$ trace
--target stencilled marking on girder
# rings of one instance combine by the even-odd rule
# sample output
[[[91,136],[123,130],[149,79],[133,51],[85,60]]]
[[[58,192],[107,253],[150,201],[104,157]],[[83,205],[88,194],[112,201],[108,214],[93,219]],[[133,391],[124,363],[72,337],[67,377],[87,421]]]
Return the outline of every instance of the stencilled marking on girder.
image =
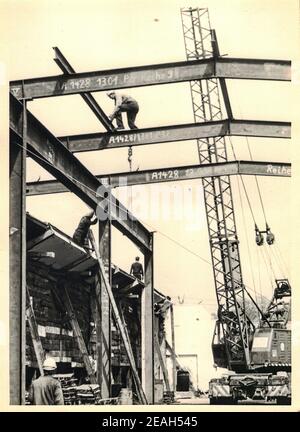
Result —
[[[195,73],[199,73],[200,65],[184,66],[164,68],[158,70],[140,71],[136,71],[124,73],[111,74],[96,77],[69,79],[60,84],[60,90],[63,91],[85,90],[98,89],[109,89],[115,86],[126,87],[138,85],[145,85],[151,83],[161,83],[194,78]],[[207,70],[202,73],[211,74]]]
[[[171,133],[167,130],[162,130],[164,131],[148,132],[143,132],[131,134],[114,135],[110,136],[109,140],[109,144],[126,143],[142,142],[155,141],[161,139],[166,139],[170,137]]]
[[[14,95],[17,99],[20,93],[21,89],[20,87],[19,87],[15,87],[11,88],[11,91],[13,95]]]
[[[271,175],[286,176],[291,176],[291,167],[287,167],[283,165],[277,166],[270,164],[267,165],[266,173]]]
[[[178,179],[179,177],[179,170],[161,170],[153,172],[152,172],[150,176],[150,180],[154,181],[157,180],[167,180]]]
[[[186,179],[197,178],[202,177],[202,172],[201,168],[188,168],[186,169],[172,169],[153,171],[152,173],[148,174],[148,181],[155,181],[159,180],[163,181],[164,180],[166,181],[171,180]]]

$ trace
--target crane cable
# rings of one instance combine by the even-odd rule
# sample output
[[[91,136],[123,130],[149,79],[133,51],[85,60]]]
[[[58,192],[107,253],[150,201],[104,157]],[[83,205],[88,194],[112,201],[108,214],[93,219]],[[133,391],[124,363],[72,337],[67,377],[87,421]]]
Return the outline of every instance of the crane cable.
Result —
[[[273,254],[274,260],[280,272],[281,272],[281,266],[276,258],[274,254],[273,248],[271,248],[271,254],[268,248],[266,249],[264,244],[263,246],[265,249],[266,254],[269,259],[270,267],[275,279],[276,279],[275,273],[273,268],[271,255]],[[267,221],[265,208],[263,202],[262,195],[258,180],[257,175],[255,175],[255,180],[258,192],[260,202],[265,222],[265,223],[267,227]],[[247,143],[248,153],[249,151],[250,158],[253,162],[253,158],[248,138],[247,135],[245,138]]]
[[[247,200],[254,224],[257,225],[254,215],[249,196],[247,192],[246,186],[244,182],[243,178],[241,175],[237,176],[241,179],[245,195]],[[266,212],[265,209],[263,202],[262,195],[258,181],[257,177],[255,174],[255,179],[258,192],[261,206],[264,217],[264,219],[267,226]],[[267,257],[268,255],[270,266],[274,275],[275,280],[276,279],[272,264],[272,260],[270,255],[269,250],[265,250]],[[253,162],[253,158],[249,142],[248,137],[245,137],[247,142],[247,145],[250,157]],[[230,136],[229,139],[233,155],[235,159],[236,161],[237,159],[233,146],[232,141]],[[281,267],[278,263],[276,259],[275,258],[276,265],[279,269],[281,272],[280,267]]]
[[[262,198],[262,196],[260,188],[258,181],[257,175],[254,175],[258,192],[261,205],[263,214],[264,216],[265,223],[267,224],[267,221],[265,209]],[[245,137],[246,139],[247,145],[251,161],[253,161],[252,153],[250,147],[249,141],[247,136]]]
[[[254,223],[256,226],[256,222],[250,200],[243,178],[241,174],[238,174],[238,179],[239,177],[241,181],[243,186],[244,192],[248,203],[249,209]],[[237,159],[233,145],[232,141],[230,136],[228,136],[232,151],[235,161],[237,161]]]
[[[240,202],[242,213],[242,217],[243,223],[246,239],[248,253],[250,266],[253,284],[254,289],[255,297],[256,302],[258,302],[257,297],[256,285],[254,275],[252,259],[250,251],[250,247],[249,243],[248,232],[246,228],[246,222],[244,210],[241,193],[239,178],[238,177],[238,182],[237,180],[239,194]]]
[[[258,271],[258,279],[260,295],[260,303],[261,307],[263,307],[262,298],[263,298],[262,293],[261,273],[260,261],[259,256],[259,250],[260,249],[256,248],[256,255]]]
[[[289,277],[290,273],[289,268],[286,263],[283,257],[280,249],[277,242],[276,244],[275,242],[275,251],[277,255],[279,260],[282,264],[284,270],[284,274],[285,272]]]
[[[128,158],[127,158],[129,165],[129,169],[131,173],[132,171],[132,155],[133,151],[132,150],[132,146],[129,146],[128,149]],[[132,212],[132,188],[133,187],[129,186],[129,207]]]

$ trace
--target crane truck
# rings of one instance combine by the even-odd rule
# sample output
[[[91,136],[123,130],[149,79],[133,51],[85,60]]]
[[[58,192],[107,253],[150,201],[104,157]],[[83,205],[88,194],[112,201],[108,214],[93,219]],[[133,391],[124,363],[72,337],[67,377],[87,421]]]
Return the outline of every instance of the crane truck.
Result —
[[[247,329],[249,340],[249,347],[245,357],[239,349],[234,350],[233,357],[229,357],[222,331],[222,320],[217,320],[212,343],[213,358],[216,365],[222,368],[230,368],[233,373],[224,374],[221,378],[212,379],[209,384],[209,396],[211,404],[232,404],[242,401],[254,400],[259,401],[273,401],[281,405],[291,404],[291,336],[290,323],[291,301],[291,287],[287,279],[276,280],[273,297],[264,313],[258,308],[260,315],[259,325],[255,327],[250,321]],[[230,317],[223,317],[223,325],[227,327],[232,341],[238,341],[239,337],[234,331],[230,330]]]

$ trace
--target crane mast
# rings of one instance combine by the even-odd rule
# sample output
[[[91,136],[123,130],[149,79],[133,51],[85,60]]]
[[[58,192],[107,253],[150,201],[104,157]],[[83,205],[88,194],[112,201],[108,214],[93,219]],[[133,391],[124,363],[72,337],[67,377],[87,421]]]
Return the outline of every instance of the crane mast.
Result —
[[[250,362],[250,344],[254,329],[245,311],[245,292],[243,283],[238,240],[230,179],[229,175],[218,177],[209,177],[202,179],[213,271],[218,307],[218,318],[214,338],[213,347],[215,363],[219,366],[240,372],[248,370]],[[181,15],[185,46],[187,60],[203,59],[220,55],[213,47],[211,30],[208,9],[196,8],[181,8]],[[190,81],[191,95],[195,122],[203,122],[221,120],[222,114],[218,79],[211,79]],[[228,161],[225,137],[221,136],[216,138],[197,139],[198,154],[200,164],[207,164],[224,162]],[[227,85],[223,82],[222,88]]]

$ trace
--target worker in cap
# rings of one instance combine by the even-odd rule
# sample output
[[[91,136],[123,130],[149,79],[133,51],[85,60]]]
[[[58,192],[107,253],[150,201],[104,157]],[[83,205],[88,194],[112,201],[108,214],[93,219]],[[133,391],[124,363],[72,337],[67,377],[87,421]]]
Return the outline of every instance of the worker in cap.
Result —
[[[139,110],[139,106],[136,100],[130,96],[112,91],[108,91],[107,96],[111,99],[113,99],[115,103],[115,107],[112,113],[108,118],[112,121],[116,118],[117,125],[117,129],[124,129],[124,126],[122,118],[122,112],[127,112],[127,119],[128,125],[130,129],[137,129],[135,122],[136,117]]]
[[[96,216],[93,220],[94,212],[95,211],[91,211],[80,219],[80,221],[73,235],[73,240],[79,245],[88,249],[89,248],[88,233],[91,225],[92,225],[96,224],[98,220]]]
[[[29,401],[34,405],[64,405],[64,401],[63,394],[60,382],[52,376],[55,371],[57,367],[55,359],[51,357],[47,357],[43,363],[43,371],[44,375],[33,381],[30,388],[29,395]]]
[[[139,261],[139,257],[138,256],[135,258],[135,262],[131,265],[130,274],[131,274],[136,278],[140,280],[142,280],[144,274],[143,270],[143,266],[142,265]]]

